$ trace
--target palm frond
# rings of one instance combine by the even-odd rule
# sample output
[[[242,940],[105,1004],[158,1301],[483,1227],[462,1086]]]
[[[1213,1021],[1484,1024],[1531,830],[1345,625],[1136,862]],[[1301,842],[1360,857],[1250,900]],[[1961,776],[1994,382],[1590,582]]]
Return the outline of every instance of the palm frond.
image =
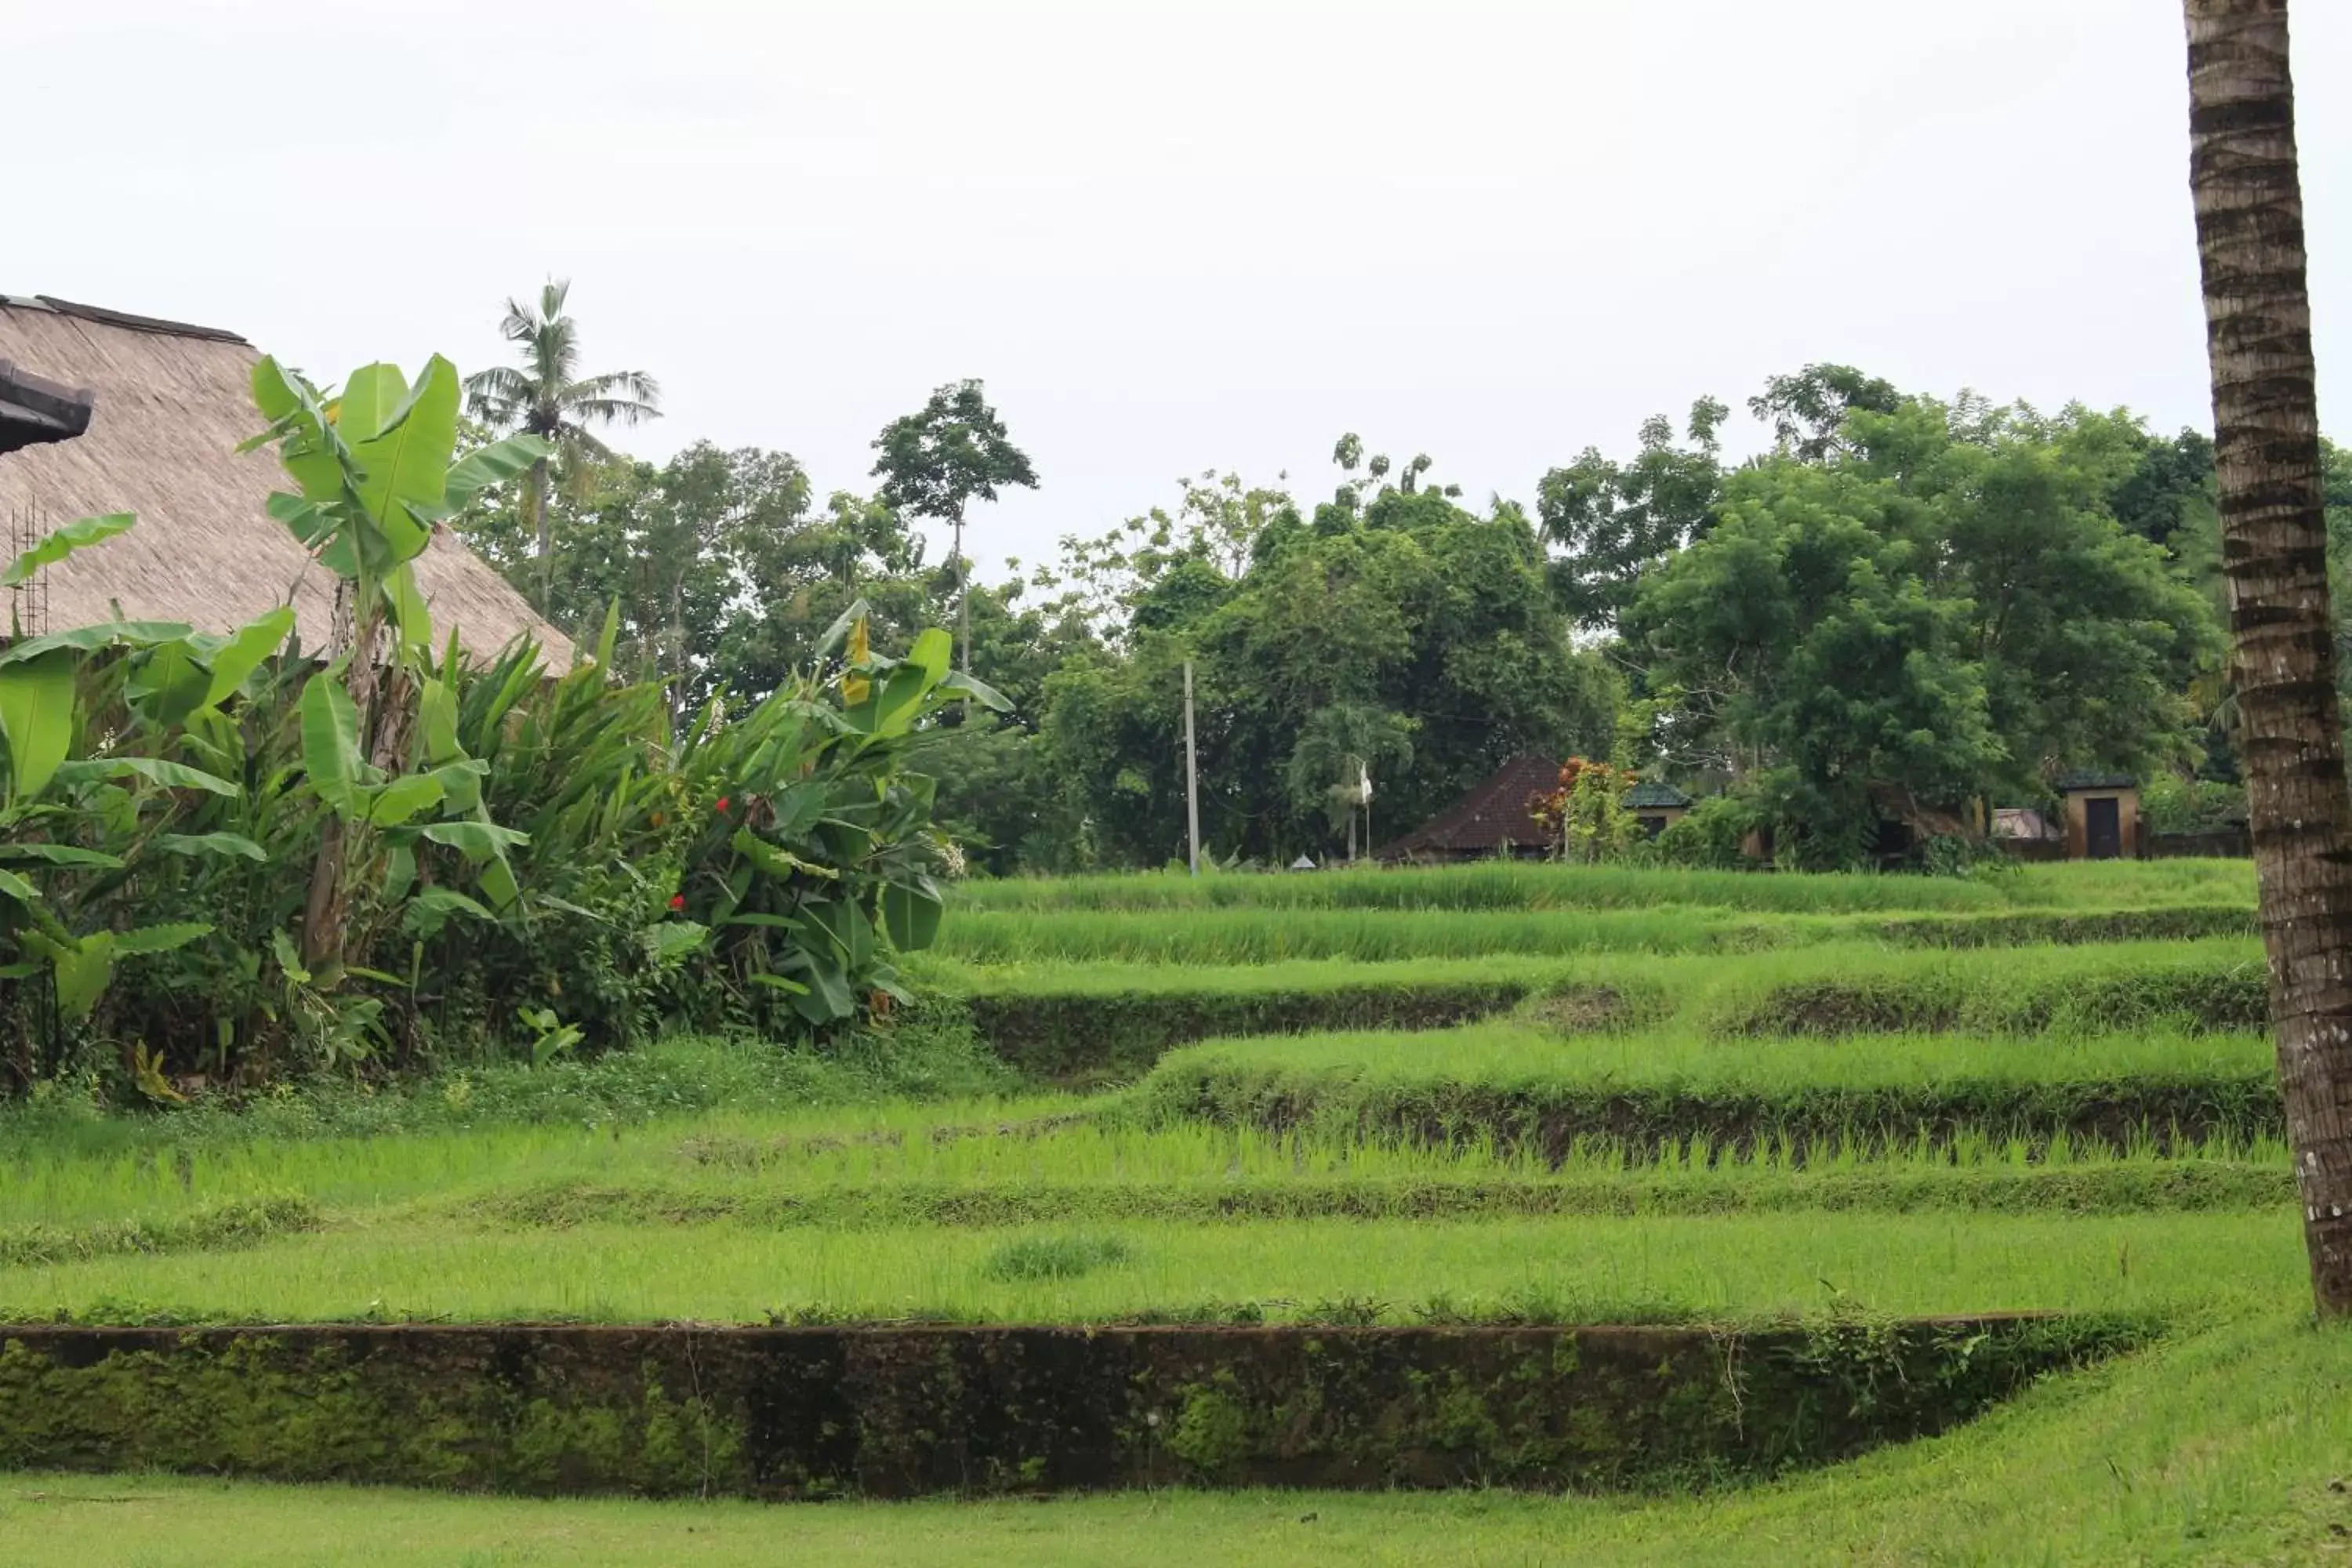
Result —
[[[465,378],[467,409],[475,417],[501,429],[520,423],[537,395],[535,386],[520,372],[507,366],[492,366]]]
[[[566,384],[567,402],[573,406],[591,401],[638,404],[646,412],[625,416],[631,420],[658,416],[661,394],[658,382],[648,374],[638,371],[618,371],[592,376]]]
[[[583,424],[620,425],[633,426],[660,416],[660,409],[652,405],[619,398],[574,398],[567,395],[562,409],[569,422]]]
[[[562,449],[575,461],[583,460],[600,463],[612,460],[614,455],[608,446],[583,427],[574,423],[565,422],[557,430],[554,438]]]
[[[501,336],[515,343],[528,343],[538,325],[538,318],[520,302],[510,297],[505,303],[499,327]]]
[[[545,387],[555,391],[570,386],[577,372],[579,353],[576,325],[567,317],[541,322],[526,350],[539,379]]]

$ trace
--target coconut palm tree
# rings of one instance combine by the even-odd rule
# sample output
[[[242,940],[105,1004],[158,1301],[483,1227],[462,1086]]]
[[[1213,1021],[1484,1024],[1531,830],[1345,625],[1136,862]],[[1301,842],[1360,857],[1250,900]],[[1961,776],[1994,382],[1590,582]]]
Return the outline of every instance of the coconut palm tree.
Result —
[[[612,456],[590,427],[636,424],[660,416],[658,384],[644,372],[625,371],[581,375],[578,322],[566,312],[569,279],[549,279],[533,307],[509,298],[500,327],[502,335],[520,349],[520,365],[488,368],[466,379],[468,412],[500,431],[524,430],[554,443],[556,459],[568,466]],[[551,595],[551,542],[548,519],[549,460],[542,458],[526,475],[525,496],[540,570],[540,608],[545,612]]]
[[[2322,468],[2285,0],[2185,0],[2190,95],[2190,172],[2209,331],[2224,569],[2233,637],[2231,676],[2238,709],[2280,1073],[2318,1308],[2323,1316],[2352,1316],[2352,793],[2347,792],[2329,596]]]

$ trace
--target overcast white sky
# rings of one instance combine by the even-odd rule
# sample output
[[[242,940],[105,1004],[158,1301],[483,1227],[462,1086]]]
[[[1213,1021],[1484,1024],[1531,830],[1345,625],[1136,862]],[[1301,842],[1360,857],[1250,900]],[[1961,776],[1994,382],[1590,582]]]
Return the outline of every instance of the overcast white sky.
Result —
[[[1622,452],[1641,418],[1712,391],[1737,405],[1769,374],[1822,358],[1853,362],[1910,388],[2133,406],[2166,430],[2209,417],[2186,163],[2183,44],[2174,0],[1527,0],[1522,4],[799,4],[631,3],[265,5],[178,0],[0,1],[16,150],[0,192],[0,292],[42,293],[231,328],[320,375],[440,350],[468,370],[499,356],[498,304],[551,273],[572,276],[591,369],[643,368],[662,379],[669,416],[621,442],[656,458],[697,437],[792,450],[824,489],[866,486],[872,435],[948,378],[981,375],[1045,482],[974,521],[973,550],[990,566],[1171,499],[1176,476],[1216,466],[1324,493],[1333,437],[1357,429],[1372,449],[1433,454],[1434,478],[1531,500],[1538,475],[1591,444]],[[2303,163],[2327,423],[2352,428],[2352,2],[2302,0],[2296,15]]]

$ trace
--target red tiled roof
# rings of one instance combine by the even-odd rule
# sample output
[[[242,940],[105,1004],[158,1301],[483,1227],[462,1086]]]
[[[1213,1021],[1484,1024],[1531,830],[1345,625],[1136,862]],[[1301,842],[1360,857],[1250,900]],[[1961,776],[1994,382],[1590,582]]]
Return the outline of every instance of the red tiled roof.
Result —
[[[1562,763],[1538,755],[1525,753],[1507,762],[1499,771],[1425,825],[1379,849],[1378,858],[1391,859],[1426,852],[1456,853],[1500,850],[1506,844],[1531,847],[1544,844],[1547,835],[1528,813],[1528,799],[1556,789]]]

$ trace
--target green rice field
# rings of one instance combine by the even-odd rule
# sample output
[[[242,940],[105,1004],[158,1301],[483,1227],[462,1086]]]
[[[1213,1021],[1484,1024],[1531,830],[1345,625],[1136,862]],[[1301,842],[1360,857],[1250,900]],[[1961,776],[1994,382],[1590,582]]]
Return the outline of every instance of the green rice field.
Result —
[[[818,1059],[750,1040],[674,1040],[629,1055],[356,1090],[329,1085],[132,1119],[53,1099],[0,1111],[0,1321],[92,1323],[1761,1324],[2030,1311],[2133,1314],[2155,1339],[2109,1362],[2056,1374],[1958,1429],[1768,1483],[1643,1497],[1165,1491],[1043,1501],[788,1504],[471,1498],[150,1476],[0,1474],[0,1556],[10,1562],[894,1562],[1156,1563],[1185,1555],[1242,1563],[2298,1563],[2331,1560],[2352,1514],[2352,1340],[2312,1327],[2243,863],[2024,867],[1981,879],[1683,873],[1515,865],[1291,876],[1134,877],[967,885],[938,954],[911,966],[933,996],[876,1038]]]

